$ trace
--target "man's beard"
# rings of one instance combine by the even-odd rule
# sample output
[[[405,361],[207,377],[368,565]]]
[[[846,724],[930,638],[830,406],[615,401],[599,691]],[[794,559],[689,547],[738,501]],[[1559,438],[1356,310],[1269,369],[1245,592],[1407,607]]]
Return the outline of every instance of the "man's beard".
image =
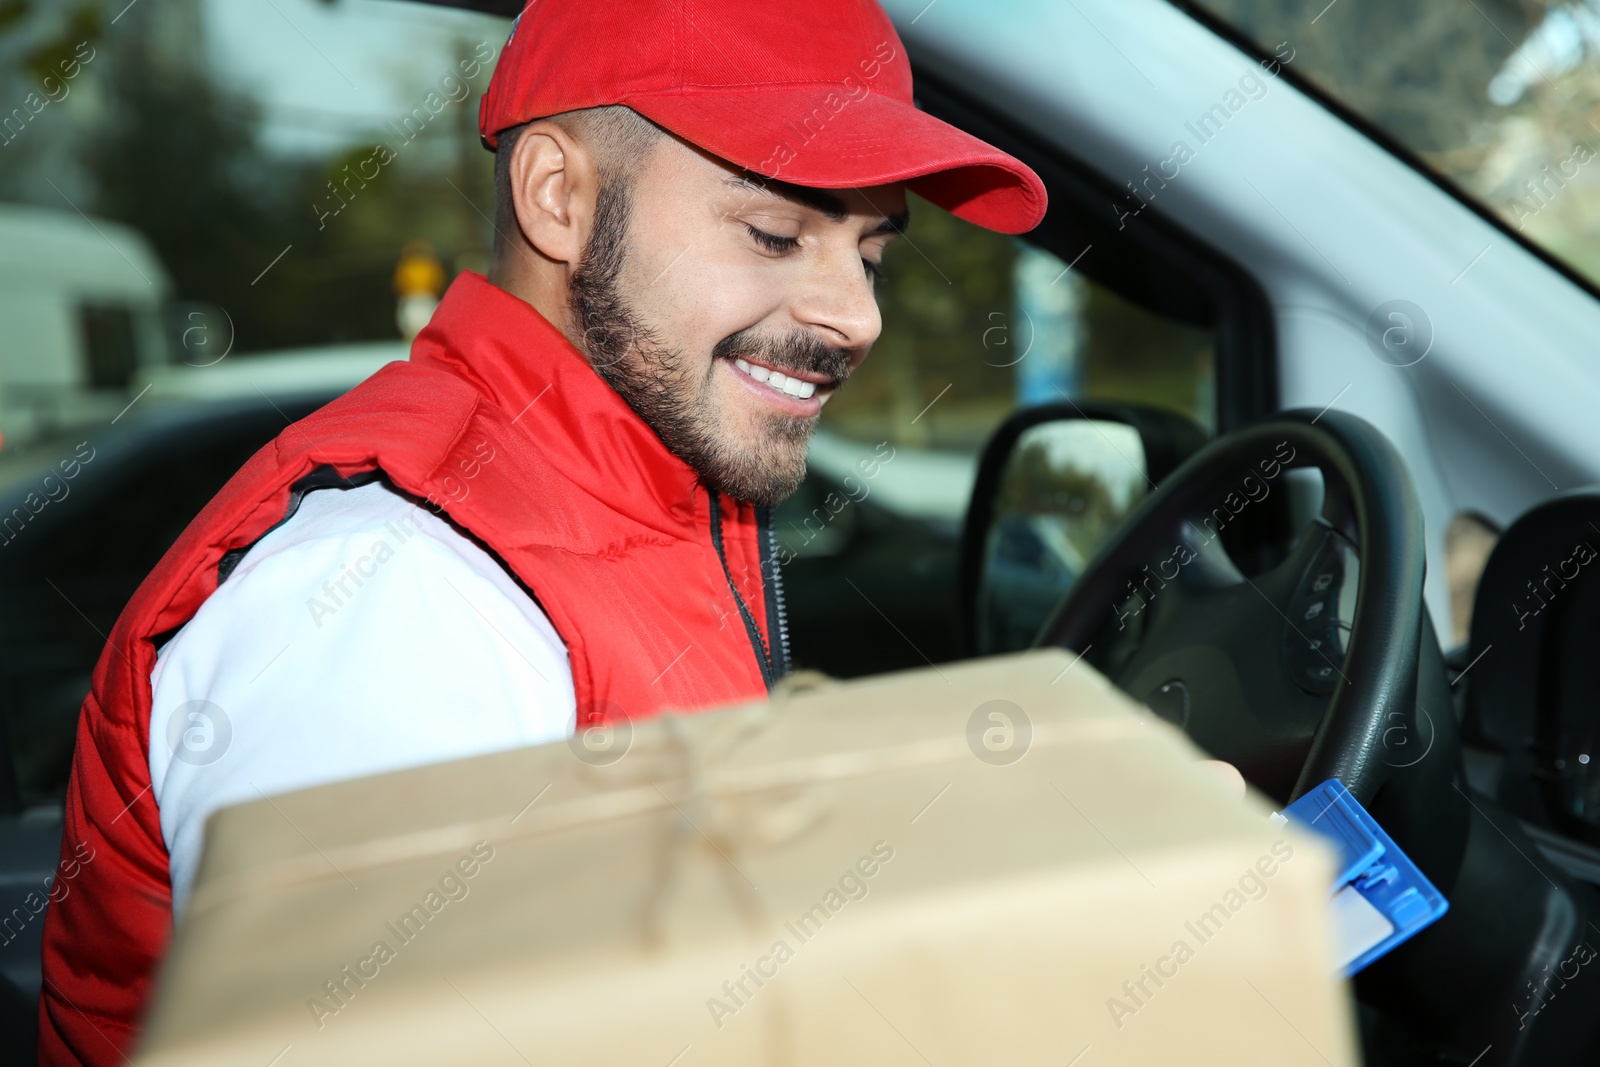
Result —
[[[570,310],[581,335],[575,341],[596,371],[621,396],[672,452],[686,462],[705,483],[734,497],[760,505],[775,504],[795,492],[806,474],[806,447],[816,420],[766,411],[756,415],[757,441],[741,442],[719,433],[714,384],[717,362],[740,356],[773,368],[826,375],[831,386],[849,375],[851,352],[828,345],[813,334],[799,329],[779,338],[757,336],[753,330],[742,330],[717,342],[704,375],[691,377],[690,361],[646,326],[620,289],[631,203],[625,181],[605,180],[597,197],[595,228],[570,281]]]

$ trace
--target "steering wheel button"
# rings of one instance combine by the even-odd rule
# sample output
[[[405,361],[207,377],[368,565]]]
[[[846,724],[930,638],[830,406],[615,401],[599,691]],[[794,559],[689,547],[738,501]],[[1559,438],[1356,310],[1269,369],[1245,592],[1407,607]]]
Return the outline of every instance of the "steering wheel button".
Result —
[[[1305,611],[1304,616],[1305,620],[1313,620],[1320,616],[1326,606],[1325,602],[1318,601],[1311,604]]]

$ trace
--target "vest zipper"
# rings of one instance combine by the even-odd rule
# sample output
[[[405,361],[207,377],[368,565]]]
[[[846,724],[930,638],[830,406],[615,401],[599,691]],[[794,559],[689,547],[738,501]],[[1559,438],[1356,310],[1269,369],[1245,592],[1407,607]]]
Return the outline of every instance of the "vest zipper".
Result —
[[[775,627],[778,639],[772,651],[775,662],[775,680],[786,676],[791,670],[790,648],[785,605],[775,532],[772,525],[772,507],[762,507],[757,510],[761,562],[769,623],[769,629]]]
[[[734,582],[724,548],[720,499],[717,489],[707,487],[710,510],[711,538],[729,588],[734,599],[756,658],[765,687],[769,692],[778,679],[787,671],[787,638],[781,623],[781,593],[778,602],[779,619],[772,620],[769,601],[769,623],[778,626],[782,643],[779,653],[784,661],[781,668],[761,633],[752,613]],[[763,581],[765,585],[766,558],[762,559]],[[768,545],[762,544],[762,557],[768,554]]]

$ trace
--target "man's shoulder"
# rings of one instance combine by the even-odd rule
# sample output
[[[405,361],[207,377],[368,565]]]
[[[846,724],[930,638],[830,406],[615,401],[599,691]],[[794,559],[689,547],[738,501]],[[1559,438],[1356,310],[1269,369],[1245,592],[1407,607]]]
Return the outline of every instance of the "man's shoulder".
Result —
[[[502,573],[501,565],[471,538],[431,508],[378,479],[354,488],[321,489],[306,493],[291,516],[256,542],[224,585],[247,582],[254,571],[275,561],[294,560],[296,566],[310,558],[337,560],[364,571],[370,566],[361,562],[368,557],[381,557],[385,563],[403,548],[412,564],[405,570],[434,570],[453,562],[479,573]]]
[[[430,509],[379,478],[355,487],[318,489],[305,493],[293,514],[258,541],[251,551],[257,557],[275,551],[284,551],[309,542],[356,537],[389,531],[391,527],[409,532],[423,532],[437,540],[460,539],[459,535]]]
[[[273,663],[319,673],[368,669],[352,665],[389,664],[400,649],[428,647],[439,652],[433,667],[462,658],[461,643],[482,644],[486,635],[506,643],[546,679],[567,670],[565,644],[542,609],[483,547],[426,507],[378,480],[355,488],[308,492],[292,516],[253,546],[230,575],[161,650],[151,681],[173,671],[210,678],[241,669],[249,676]],[[406,661],[413,672],[434,669],[427,663]]]

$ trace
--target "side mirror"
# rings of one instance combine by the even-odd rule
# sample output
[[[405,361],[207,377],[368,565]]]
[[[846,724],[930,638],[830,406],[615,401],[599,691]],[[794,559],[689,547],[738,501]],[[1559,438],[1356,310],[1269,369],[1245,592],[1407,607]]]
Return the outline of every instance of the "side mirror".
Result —
[[[1002,425],[985,448],[967,515],[961,549],[960,596],[966,650],[975,656],[1030,648],[1046,621],[1103,541],[1152,486],[1201,448],[1207,439],[1205,431],[1185,415],[1125,404],[1069,403],[1025,408]]]

